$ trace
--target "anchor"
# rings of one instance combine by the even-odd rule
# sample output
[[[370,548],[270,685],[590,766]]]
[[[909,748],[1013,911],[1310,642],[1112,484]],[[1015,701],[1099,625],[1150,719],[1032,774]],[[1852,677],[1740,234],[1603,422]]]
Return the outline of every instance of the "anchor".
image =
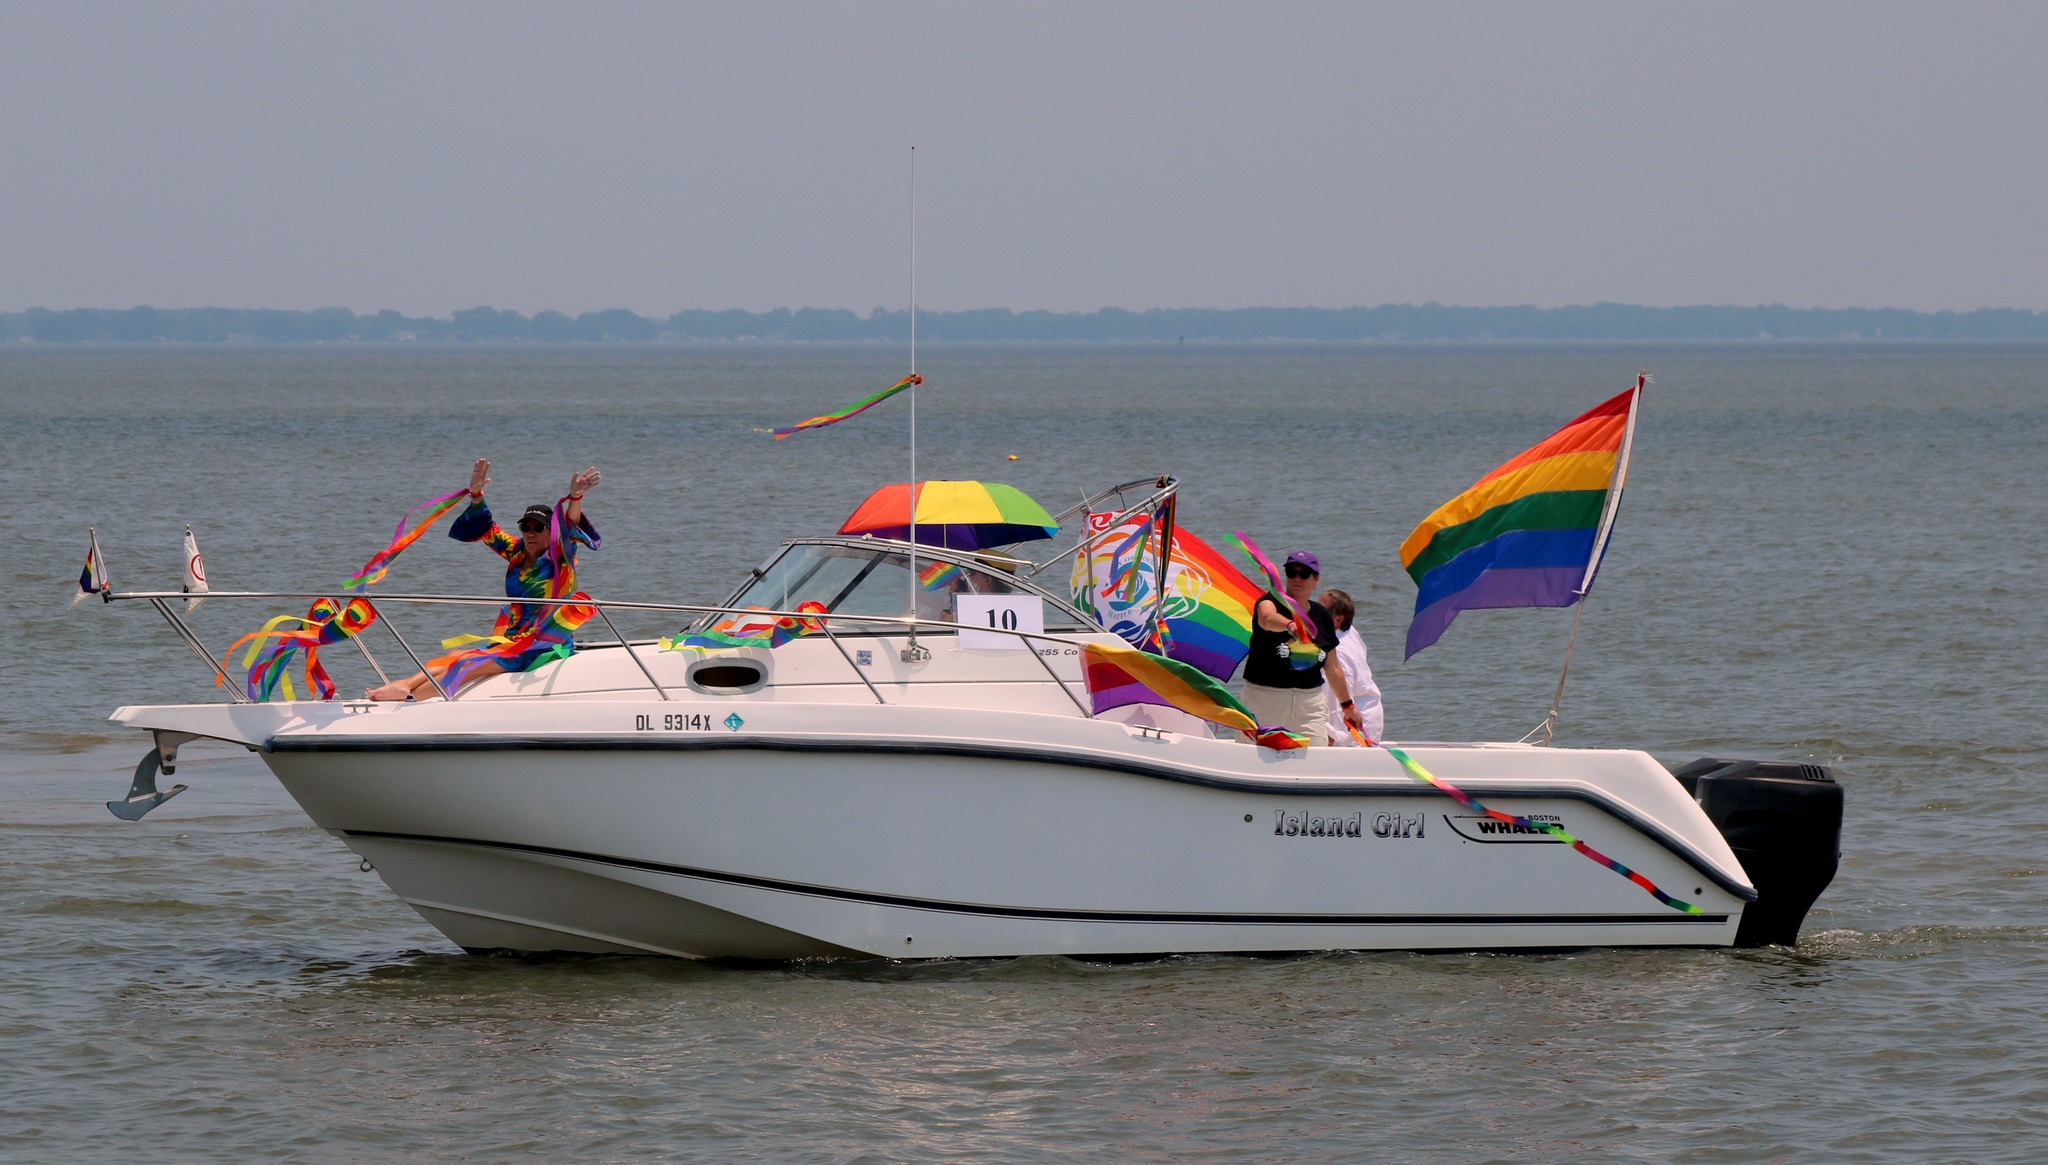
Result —
[[[167,776],[174,775],[178,747],[183,743],[196,738],[193,734],[157,731],[155,735],[157,746],[148,752],[137,765],[126,799],[107,802],[107,807],[116,817],[131,821],[138,821],[155,808],[188,788],[186,784],[178,784],[166,791],[158,791],[155,778],[159,772]]]

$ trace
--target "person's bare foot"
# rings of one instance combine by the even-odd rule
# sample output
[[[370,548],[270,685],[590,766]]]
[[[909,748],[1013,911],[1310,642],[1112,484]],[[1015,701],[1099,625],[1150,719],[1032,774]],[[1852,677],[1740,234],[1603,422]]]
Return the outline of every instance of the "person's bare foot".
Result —
[[[410,699],[412,694],[409,686],[399,681],[393,681],[378,687],[366,689],[365,695],[367,699],[374,701],[404,701]]]

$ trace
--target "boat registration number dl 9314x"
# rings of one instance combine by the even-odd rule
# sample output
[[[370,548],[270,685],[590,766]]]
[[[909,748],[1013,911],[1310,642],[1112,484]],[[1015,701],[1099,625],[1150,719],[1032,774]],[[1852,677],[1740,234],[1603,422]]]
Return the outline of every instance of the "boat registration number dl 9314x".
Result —
[[[677,714],[664,714],[658,717],[651,714],[635,715],[634,726],[637,731],[711,731],[719,722],[709,715],[704,713],[681,713]]]

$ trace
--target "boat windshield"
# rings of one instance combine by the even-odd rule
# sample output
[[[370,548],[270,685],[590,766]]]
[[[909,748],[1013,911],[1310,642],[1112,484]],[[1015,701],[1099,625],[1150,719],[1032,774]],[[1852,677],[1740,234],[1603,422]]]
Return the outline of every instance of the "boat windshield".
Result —
[[[911,582],[907,553],[859,546],[800,544],[789,546],[728,605],[791,612],[805,602],[817,602],[836,614],[902,617],[909,613]],[[917,616],[922,619],[953,621],[955,595],[1038,594],[1000,570],[977,568],[919,557],[920,584],[917,589]],[[1045,604],[1045,625],[1048,630],[1083,630],[1085,626],[1066,608],[1051,602]]]

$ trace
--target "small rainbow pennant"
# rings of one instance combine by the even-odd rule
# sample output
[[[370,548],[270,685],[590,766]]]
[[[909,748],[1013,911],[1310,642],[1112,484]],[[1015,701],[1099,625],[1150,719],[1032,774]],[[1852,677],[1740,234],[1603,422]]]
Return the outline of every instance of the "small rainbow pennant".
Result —
[[[935,591],[949,584],[962,575],[962,569],[955,564],[935,561],[919,571],[920,586],[926,591]]]
[[[96,531],[89,530],[89,546],[84,565],[78,583],[78,592],[72,597],[71,605],[75,606],[86,598],[109,591],[110,585],[106,576],[103,556],[97,544]]]

